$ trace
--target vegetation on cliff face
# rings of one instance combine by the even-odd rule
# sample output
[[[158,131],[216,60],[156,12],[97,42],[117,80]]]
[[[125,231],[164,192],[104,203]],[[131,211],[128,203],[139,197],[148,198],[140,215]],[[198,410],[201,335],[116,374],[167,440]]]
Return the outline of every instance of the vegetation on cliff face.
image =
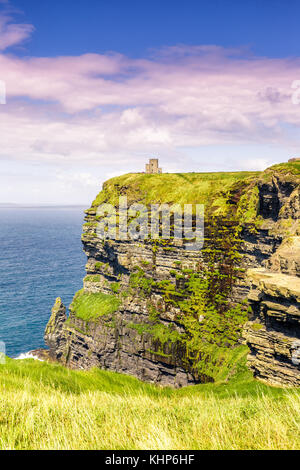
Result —
[[[101,203],[110,203],[117,207],[121,196],[127,196],[128,205],[137,202],[148,205],[152,203],[187,204],[205,204],[206,236],[204,254],[205,264],[199,265],[195,273],[189,273],[177,268],[175,273],[176,279],[175,284],[172,273],[169,279],[158,282],[155,273],[155,257],[161,247],[167,253],[174,249],[172,240],[147,240],[143,242],[152,246],[153,262],[145,271],[141,268],[130,274],[130,290],[143,299],[148,299],[149,315],[149,322],[136,324],[132,322],[128,326],[136,330],[139,335],[150,335],[153,339],[153,346],[151,352],[158,356],[179,356],[181,365],[198,376],[215,377],[219,368],[228,361],[228,350],[238,344],[242,327],[247,319],[247,310],[244,305],[234,307],[227,301],[238,270],[237,265],[239,258],[238,250],[240,242],[239,237],[242,222],[254,225],[258,222],[259,195],[256,184],[261,172],[224,172],[222,173],[197,173],[150,175],[144,174],[129,174],[114,178],[105,183],[102,190],[93,203],[91,209],[87,210],[87,222],[84,226],[85,233],[82,241],[88,241],[93,233],[97,219],[96,210]],[[160,313],[156,306],[151,304],[153,289],[160,293],[167,309],[169,303],[182,312],[176,320],[184,329],[185,333],[179,334],[174,324],[167,326],[160,319]],[[126,297],[124,289],[113,290],[120,301]],[[94,270],[103,271],[103,263],[96,261]],[[84,280],[92,282],[100,279],[94,277],[98,271]],[[78,316],[77,309],[73,308],[73,313]]]
[[[7,363],[0,366],[0,449],[99,449],[146,449],[150,450],[223,449],[300,449],[299,433],[300,397],[299,391],[286,390],[269,387],[253,380],[243,362],[237,365],[236,374],[230,381],[184,388],[179,390],[157,387],[141,382],[130,376],[94,369],[90,371],[73,371],[58,365],[30,360],[18,361],[7,359]]]
[[[149,175],[141,173],[125,175],[108,180],[88,211],[84,227],[83,242],[89,258],[87,269],[88,275],[84,280],[84,290],[76,296],[71,306],[72,314],[84,320],[95,319],[108,312],[112,314],[117,336],[120,325],[124,327],[131,339],[147,343],[146,350],[137,354],[143,359],[143,354],[155,362],[165,359],[166,364],[182,368],[200,381],[216,379],[220,368],[227,370],[227,375],[231,373],[230,359],[232,351],[241,343],[241,332],[248,315],[247,305],[234,298],[233,287],[237,280],[242,285],[241,253],[245,252],[240,238],[246,235],[246,245],[264,235],[258,231],[266,218],[274,230],[278,219],[287,234],[285,226],[297,204],[297,197],[291,202],[290,194],[297,191],[299,163],[287,163],[274,166],[262,172],[200,173]],[[171,239],[152,240],[150,237],[143,241],[121,243],[117,240],[99,241],[95,232],[98,219],[97,208],[101,203],[110,203],[117,207],[121,196],[127,195],[128,205],[136,202],[148,205],[152,203],[187,204],[205,204],[205,244],[197,259],[184,250],[185,239],[178,246],[172,237],[175,221],[171,220]],[[118,307],[123,301],[131,317],[124,323]],[[257,263],[257,254],[253,248],[246,261]],[[192,269],[185,269],[180,263],[187,260]],[[103,297],[101,289],[114,295]],[[266,249],[260,258],[269,256]],[[136,313],[141,313],[142,319],[137,319]],[[123,345],[121,340],[115,350]]]
[[[73,300],[70,306],[70,311],[77,317],[87,321],[95,320],[101,316],[110,314],[114,312],[119,308],[120,302],[118,298],[112,295],[108,295],[103,293],[92,293],[86,292],[82,289],[83,290],[78,291]]]
[[[202,250],[203,259],[194,270],[178,268],[172,271],[170,280],[155,281],[150,274],[139,267],[130,275],[130,290],[132,294],[148,301],[149,322],[142,324],[129,323],[129,327],[134,329],[141,335],[151,335],[153,340],[152,353],[161,356],[177,358],[182,366],[202,381],[217,378],[220,368],[228,375],[231,370],[230,358],[241,337],[242,328],[248,317],[247,302],[232,306],[228,299],[239,268],[237,264],[240,258],[238,251],[240,244],[239,234],[240,228],[237,224],[222,225],[219,220],[212,220],[208,229],[209,237],[206,248]],[[175,307],[177,312],[175,323],[167,325],[161,320],[161,315],[164,309],[168,310]],[[158,303],[151,300],[153,291],[160,293],[162,302]],[[179,324],[184,330],[179,333],[177,328]]]

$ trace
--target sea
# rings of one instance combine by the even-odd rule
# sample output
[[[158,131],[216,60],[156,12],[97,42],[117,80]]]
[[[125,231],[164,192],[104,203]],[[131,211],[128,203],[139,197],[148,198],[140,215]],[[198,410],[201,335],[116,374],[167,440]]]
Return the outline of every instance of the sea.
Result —
[[[45,327],[49,319],[52,307],[57,297],[61,297],[66,307],[70,304],[76,291],[82,288],[86,258],[82,250],[81,236],[84,213],[84,207],[64,207],[22,208],[10,206],[0,208],[0,336],[1,348],[5,350],[6,355],[13,358],[24,357],[30,350],[45,347],[43,336]]]

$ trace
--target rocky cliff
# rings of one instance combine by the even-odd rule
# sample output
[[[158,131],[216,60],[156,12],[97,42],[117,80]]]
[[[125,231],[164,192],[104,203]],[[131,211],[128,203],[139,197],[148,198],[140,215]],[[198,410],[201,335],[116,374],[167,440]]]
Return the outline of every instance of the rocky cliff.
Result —
[[[272,282],[291,276],[294,284],[299,274],[299,164],[293,163],[274,167],[262,173],[229,173],[158,175],[127,175],[109,180],[86,213],[82,242],[88,261],[82,290],[75,295],[68,317],[62,301],[58,298],[45,332],[45,340],[49,347],[51,357],[73,368],[100,367],[134,375],[143,380],[175,386],[211,381],[230,375],[246,341],[250,349],[249,364],[256,376],[276,384],[297,385],[299,378],[299,364],[295,362],[299,333],[299,324],[296,319],[299,300],[293,289],[289,291],[282,287],[272,296],[265,283],[258,282],[255,276],[248,274],[249,268],[264,269],[272,272]],[[104,241],[97,236],[96,229],[100,218],[96,210],[103,202],[116,206],[121,195],[127,195],[128,203],[164,203],[175,204],[201,203],[205,205],[205,238],[203,250],[197,251],[189,250],[187,239],[162,239],[131,240],[117,239]],[[251,310],[247,301],[248,294]]]
[[[251,282],[251,290],[248,298],[252,305],[253,315],[251,321],[246,324],[244,331],[244,335],[250,348],[250,353],[248,357],[248,363],[256,376],[273,385],[281,385],[300,386],[300,298],[300,277],[268,271],[264,269],[248,270],[248,276]]]

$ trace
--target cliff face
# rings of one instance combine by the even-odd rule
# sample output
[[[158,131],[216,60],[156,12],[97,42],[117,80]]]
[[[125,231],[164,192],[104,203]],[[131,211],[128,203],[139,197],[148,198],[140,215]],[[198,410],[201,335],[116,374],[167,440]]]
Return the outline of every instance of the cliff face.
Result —
[[[265,220],[265,224],[270,226],[270,232],[279,235],[281,242],[274,252],[263,265],[265,269],[248,270],[247,277],[251,289],[248,297],[252,312],[250,320],[245,326],[243,335],[250,350],[248,357],[248,365],[254,371],[254,376],[274,385],[293,386],[300,386],[300,321],[300,229],[299,225],[300,211],[299,178],[294,178],[290,175],[283,175],[279,173],[272,176],[272,181],[261,185],[262,191],[261,209]]]
[[[256,376],[274,385],[281,385],[300,386],[300,308],[300,277],[283,274],[275,273],[262,269],[248,271],[252,286],[248,299],[252,305],[253,315],[252,320],[245,325],[244,335],[250,348],[250,353],[248,357],[248,363]]]
[[[251,321],[245,327],[245,337],[251,352],[249,363],[256,375],[273,382],[276,375],[280,376],[278,383],[294,385],[298,383],[299,365],[294,363],[299,327],[295,318],[299,299],[281,288],[275,300],[262,286],[258,287],[247,273],[248,268],[272,270],[274,276],[299,276],[299,184],[294,165],[289,168],[275,168],[264,173],[159,175],[128,175],[108,181],[87,212],[82,241],[88,259],[83,288],[73,299],[68,319],[61,299],[57,300],[45,333],[45,339],[52,357],[73,368],[88,368],[94,366],[134,375],[140,379],[166,385],[179,386],[200,382],[214,381],[221,369],[228,375],[233,364],[233,358],[243,342],[242,329],[249,313],[245,301],[250,291],[249,300],[253,308]],[[97,208],[103,201],[116,205],[119,195],[127,195],[128,202],[159,203],[204,203],[206,213],[204,250],[190,252],[186,247],[187,240],[101,240],[96,236]],[[275,333],[279,334],[290,353],[278,355],[273,338]],[[269,303],[284,305],[281,310],[272,307],[268,311],[282,312],[262,314]],[[277,365],[269,375],[269,364],[276,356]],[[291,246],[296,247],[297,256],[289,256]],[[285,245],[288,236],[293,236],[293,245]]]

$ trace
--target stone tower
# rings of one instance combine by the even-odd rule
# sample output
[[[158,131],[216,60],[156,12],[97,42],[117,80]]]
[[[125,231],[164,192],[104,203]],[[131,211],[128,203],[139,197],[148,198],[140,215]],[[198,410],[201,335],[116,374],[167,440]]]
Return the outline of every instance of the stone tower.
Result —
[[[162,168],[159,168],[159,163],[158,159],[156,159],[152,158],[154,159],[149,159],[149,163],[147,164],[146,165],[146,173],[149,174],[161,174],[162,172]]]

